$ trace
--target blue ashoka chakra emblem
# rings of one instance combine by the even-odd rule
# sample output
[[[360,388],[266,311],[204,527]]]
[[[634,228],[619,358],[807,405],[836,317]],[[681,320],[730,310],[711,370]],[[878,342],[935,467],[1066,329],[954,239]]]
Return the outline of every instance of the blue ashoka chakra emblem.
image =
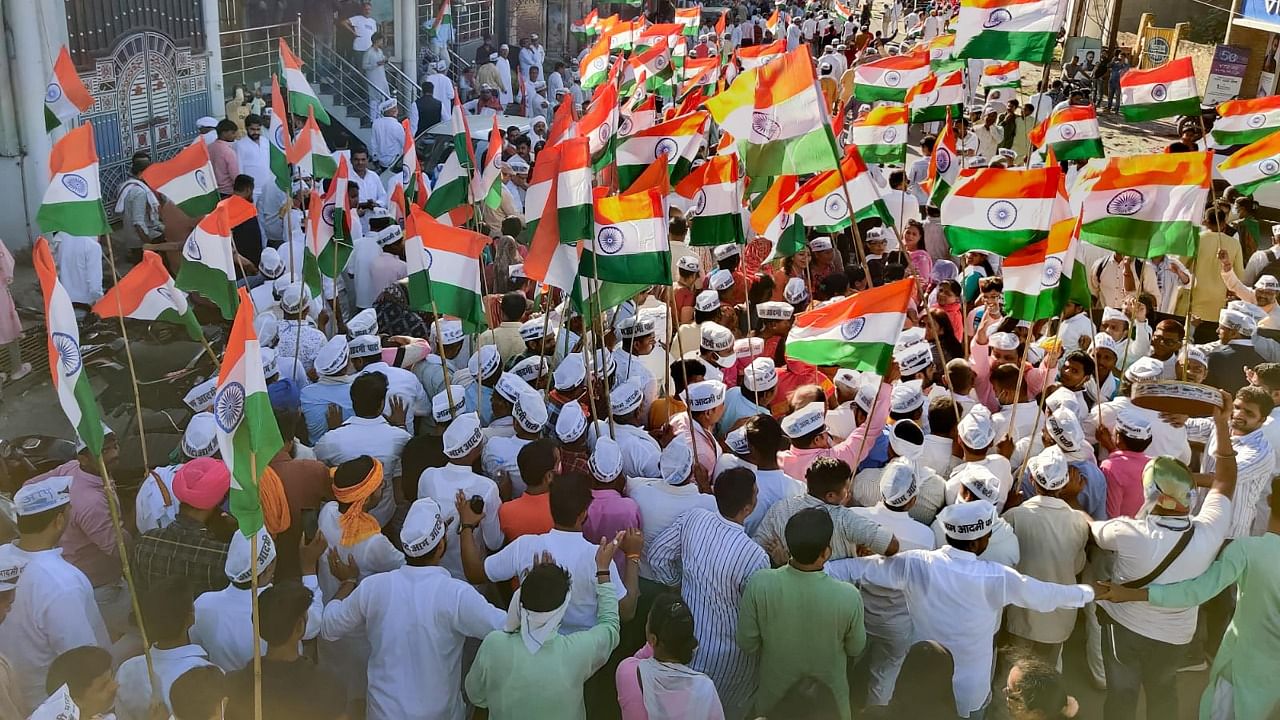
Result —
[[[691,209],[691,214],[696,215],[700,215],[706,210],[707,200],[705,190],[699,189],[695,195],[693,205]]]
[[[50,337],[58,357],[58,365],[64,377],[70,377],[80,370],[82,361],[79,345],[77,340],[69,334],[61,332],[53,332]]]
[[[865,319],[861,317],[857,317],[843,323],[840,327],[840,331],[841,335],[845,340],[850,341],[854,340],[862,331],[865,325]]]
[[[1246,125],[1252,129],[1262,128],[1266,121],[1265,113],[1255,113],[1246,120]]]
[[[600,143],[604,143],[608,141],[612,132],[612,128],[609,123],[604,123],[598,128],[597,135]],[[620,124],[619,129],[620,134],[626,135],[629,128],[629,121],[625,120]]]
[[[1002,8],[998,8],[989,13],[983,24],[983,28],[990,29],[995,28],[1012,19],[1012,15],[1009,10]]]
[[[432,267],[433,261],[432,253],[424,247],[422,249],[422,260],[424,269],[429,271]]]
[[[895,127],[887,127],[882,134],[882,142],[885,144],[893,144],[896,142],[898,134],[898,129]]]
[[[630,116],[623,115],[619,117],[618,132],[621,135],[628,135],[632,133],[634,123]],[[609,128],[607,122],[604,127]]]
[[[612,255],[617,253],[622,249],[624,242],[624,234],[619,228],[612,226],[606,226],[599,231],[597,235],[597,246],[601,252],[608,255]]]
[[[884,74],[883,78],[885,83],[888,87],[896,87],[901,81],[901,74],[895,70],[890,70]]]
[[[1017,210],[1013,203],[1006,200],[1000,200],[991,204],[988,209],[987,216],[989,224],[996,228],[1001,230],[1010,228],[1016,221],[1017,217]]]
[[[663,138],[654,146],[654,158],[656,159],[665,153],[669,162],[674,162],[675,158],[679,155],[679,147],[675,140],[671,138]]]
[[[321,213],[321,218],[328,226],[333,227],[335,223],[336,204],[332,202],[328,202],[323,205]]]
[[[243,385],[237,382],[228,382],[216,395],[213,402],[213,412],[217,424],[224,433],[233,433],[238,426],[244,416],[245,390]]]
[[[952,166],[953,162],[953,157],[949,150],[945,148],[939,147],[936,152],[935,159],[935,164],[939,174],[944,174],[948,172]]]
[[[1258,167],[1259,172],[1265,176],[1271,176],[1280,173],[1280,162],[1273,158],[1268,158],[1259,162],[1257,167]]]
[[[176,305],[173,294],[168,287],[161,286],[156,288],[155,289],[156,293],[170,303]]]
[[[926,94],[913,103],[913,107],[931,107],[937,104],[941,92],[935,89]]]
[[[1167,99],[1168,93],[1166,85],[1162,84],[1155,84],[1151,90],[1151,95],[1152,99],[1158,102],[1162,102]]]
[[[197,183],[203,191],[208,191],[208,179],[206,174],[203,169],[196,171],[194,176]]]
[[[792,221],[792,216],[790,213],[782,212],[779,216],[779,228],[782,230],[786,230],[790,225]]]
[[[1061,277],[1063,264],[1061,258],[1057,257],[1046,257],[1042,279],[1042,286],[1047,287],[1053,287],[1057,285]]]
[[[64,175],[61,181],[65,188],[82,199],[87,198],[89,190],[89,186],[87,180],[78,174],[70,173]]]
[[[766,140],[773,140],[777,138],[781,131],[781,126],[766,113],[762,112],[753,112],[752,119],[752,132]]]
[[[1108,214],[1115,215],[1129,216],[1137,214],[1143,207],[1145,203],[1145,197],[1141,192],[1135,189],[1126,189],[1116,194],[1108,203],[1106,207]]]
[[[45,100],[46,103],[51,104],[60,100],[63,94],[59,84],[51,82],[48,85],[46,89]]]
[[[1062,140],[1067,141],[1071,140],[1076,136],[1077,132],[1076,127],[1070,124],[1065,124],[1059,127],[1059,133]]]
[[[285,137],[283,129],[283,125],[277,125],[274,129],[273,134],[274,140],[274,144],[282,150],[285,146]]]
[[[202,252],[199,244],[196,240],[194,236],[188,238],[183,247],[183,254],[184,258],[198,262],[202,261]]]
[[[654,60],[654,66],[657,70],[661,70],[665,68],[668,63],[668,58],[664,55],[658,55]]]
[[[830,194],[825,200],[823,204],[823,209],[826,215],[833,219],[841,219],[847,217],[848,213],[848,204],[844,197],[840,194]]]

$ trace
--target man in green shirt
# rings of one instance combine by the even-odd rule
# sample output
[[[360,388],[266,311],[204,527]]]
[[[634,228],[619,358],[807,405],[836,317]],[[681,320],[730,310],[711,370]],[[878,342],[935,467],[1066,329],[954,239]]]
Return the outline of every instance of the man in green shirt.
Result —
[[[754,704],[757,713],[772,716],[772,709],[794,683],[811,677],[829,687],[843,720],[850,720],[846,669],[848,658],[859,656],[866,644],[861,596],[856,588],[827,576],[822,570],[829,556],[834,527],[830,514],[822,508],[806,508],[788,519],[784,534],[791,557],[788,564],[776,569],[758,571],[748,580],[740,606],[736,641],[745,652],[759,654],[759,684]]]
[[[1212,664],[1209,683],[1201,699],[1199,714],[1201,720],[1226,717],[1246,718],[1271,718],[1280,707],[1280,686],[1275,681],[1275,664],[1280,655],[1280,616],[1275,611],[1280,605],[1280,481],[1273,481],[1269,504],[1271,512],[1266,534],[1258,537],[1239,538],[1229,542],[1218,558],[1198,577],[1168,584],[1156,584],[1136,589],[1101,582],[1106,592],[1097,598],[1116,602],[1147,601],[1155,607],[1178,608],[1194,607],[1209,601],[1234,583],[1237,587],[1237,602],[1235,612]]]

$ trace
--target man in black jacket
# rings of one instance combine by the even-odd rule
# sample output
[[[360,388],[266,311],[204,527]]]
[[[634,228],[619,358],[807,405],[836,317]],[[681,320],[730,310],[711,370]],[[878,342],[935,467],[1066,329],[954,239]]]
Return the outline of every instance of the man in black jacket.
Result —
[[[442,103],[434,97],[434,84],[430,81],[425,81],[421,87],[422,91],[421,95],[416,101],[418,121],[415,131],[415,136],[442,121]]]

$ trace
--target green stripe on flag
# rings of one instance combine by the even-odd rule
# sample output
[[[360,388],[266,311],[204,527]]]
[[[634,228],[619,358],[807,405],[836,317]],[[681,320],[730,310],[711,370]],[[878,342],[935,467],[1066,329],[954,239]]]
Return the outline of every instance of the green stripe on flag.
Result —
[[[1159,103],[1128,105],[1121,105],[1121,112],[1124,119],[1129,122],[1136,122],[1147,121],[1182,115],[1200,115],[1200,100],[1197,96],[1181,100]]]
[[[463,288],[433,279],[430,279],[430,293],[435,302],[435,306],[440,314],[454,316],[461,320],[465,332],[470,333],[479,332],[487,328],[481,297],[475,293]]]
[[[1251,144],[1268,136],[1280,129],[1280,126],[1271,126],[1255,130],[1233,131],[1224,131],[1214,128],[1211,133],[1216,143],[1224,147]]]
[[[1080,232],[1081,241],[1136,258],[1149,258],[1165,254],[1188,256],[1195,254],[1199,231],[1198,223],[1187,221],[1158,222],[1121,217],[1106,217],[1082,225]]]
[[[91,452],[96,456],[100,455],[104,439],[104,433],[97,400],[88,376],[84,371],[80,372],[72,392],[76,402],[79,407],[81,416],[79,424],[76,428],[77,434]]]
[[[936,122],[945,121],[949,109],[953,117],[958,117],[962,115],[963,107],[960,103],[953,105],[943,105],[926,107],[910,111],[910,123]]]
[[[594,227],[594,218],[592,205],[578,205],[558,208],[557,212],[561,243],[571,244],[579,240],[591,239]]]
[[[728,214],[729,215],[694,216],[690,224],[689,239],[689,246],[713,246],[732,243],[741,245],[745,243],[745,236],[740,215]]]
[[[854,93],[854,99],[864,102],[886,101],[898,103],[904,102],[908,90],[865,84],[855,84]]]
[[[1038,320],[1052,317],[1061,313],[1062,307],[1059,288],[1055,287],[1043,290],[1037,295],[1032,295],[1006,290],[1004,294],[1004,311],[1006,315],[1021,320],[1032,322]]]
[[[622,256],[607,256],[597,255],[589,249],[584,249],[579,262],[580,273],[585,277],[597,277],[604,281],[633,284],[637,283],[668,285],[672,282],[670,252],[653,252],[639,253]]]
[[[41,204],[36,217],[37,223],[44,232],[64,231],[70,234],[93,237],[110,234],[110,227],[105,210],[100,199],[70,202]]]
[[[1060,142],[1052,145],[1055,157],[1060,161],[1083,160],[1104,157],[1104,151],[1102,142],[1100,138],[1093,138],[1089,139]]]
[[[179,325],[184,327],[193,341],[199,341],[203,336],[203,330],[194,314],[193,308],[189,306],[186,313],[180,314],[173,308],[167,308],[159,313],[154,320]]]
[[[230,492],[230,513],[237,519],[240,531],[250,537],[263,526],[263,516],[259,491],[259,479],[266,470],[270,461],[284,446],[276,423],[268,394],[264,392],[254,392],[245,397],[243,419],[232,435],[234,478]]]
[[[439,217],[458,207],[468,204],[468,193],[469,183],[466,176],[462,175],[438,187],[429,195],[424,210],[433,217]]]
[[[748,145],[746,157],[746,174],[753,178],[757,177],[815,173],[835,168],[837,164],[834,138],[828,124],[822,128],[795,138]]]
[[[868,164],[905,164],[906,152],[906,144],[895,144],[893,145],[860,145],[859,150],[863,160]]]
[[[1048,235],[1047,231],[1033,229],[1017,230],[982,230],[960,226],[943,226],[944,233],[954,255],[959,255],[972,250],[982,250],[1006,257],[1012,253],[1032,243],[1045,239]]]
[[[48,105],[44,105],[44,115],[46,130],[47,133],[63,125],[61,121]]]
[[[290,111],[294,114],[306,118],[309,109],[314,109],[314,114],[317,122],[327,125],[331,123],[330,118],[325,108],[316,97],[291,90],[288,94],[288,102]]]
[[[310,293],[311,297],[316,298],[322,297],[323,289],[322,273],[320,271],[319,264],[317,259],[309,247],[303,247],[303,268],[302,277],[303,281]]]
[[[325,246],[316,260],[318,268],[321,274],[332,279],[336,279],[345,267],[354,248],[349,242],[341,241],[335,236]]]
[[[199,294],[218,306],[224,319],[229,320],[233,319],[238,301],[234,282],[228,279],[222,270],[214,268],[199,262],[184,258],[175,281],[175,286],[182,290]]]
[[[431,295],[431,287],[429,277],[426,270],[409,274],[407,281],[407,288],[409,300],[409,307],[413,310],[421,312],[432,312]]]
[[[957,58],[989,59],[1010,61],[1017,60],[1028,62],[1045,63],[1051,59],[1056,43],[1055,33],[1045,32],[1005,32],[997,30],[984,30],[973,37],[957,54]]]
[[[269,163],[271,171],[274,177],[276,186],[287,195],[290,195],[291,185],[291,179],[289,166],[285,155],[280,148],[272,144],[269,149]]]
[[[794,341],[786,343],[786,356],[818,366],[832,366],[882,374],[886,371],[892,357],[893,345],[884,343],[853,343],[842,340],[816,339],[818,340]]]
[[[189,198],[177,204],[177,207],[190,217],[195,218],[201,217],[213,211],[220,199],[219,193],[215,191],[210,193]]]
[[[1232,186],[1235,190],[1244,195],[1248,196],[1252,196],[1255,191],[1262,186],[1272,183],[1280,179],[1280,175],[1273,175],[1260,178],[1256,181],[1238,184]]]

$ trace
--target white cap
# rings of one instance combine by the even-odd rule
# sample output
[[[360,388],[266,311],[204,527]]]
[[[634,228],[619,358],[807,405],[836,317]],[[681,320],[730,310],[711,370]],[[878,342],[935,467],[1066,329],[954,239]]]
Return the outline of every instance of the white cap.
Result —
[[[69,492],[72,478],[67,476],[53,476],[37,481],[28,483],[19,488],[14,495],[13,501],[18,517],[38,514],[70,503],[70,497]]]
[[[573,353],[565,356],[555,370],[553,376],[555,388],[562,391],[568,390],[582,384],[585,380],[586,376],[584,357],[581,353]]]
[[[555,426],[556,437],[563,443],[568,444],[575,442],[584,434],[587,428],[587,418],[579,402],[571,402],[564,405],[558,416]]]
[[[793,440],[803,437],[822,429],[825,425],[825,404],[815,400],[796,410],[784,417],[780,425],[783,432],[787,437]]]
[[[917,423],[908,419],[895,421],[890,429],[889,438],[890,447],[896,455],[911,460],[918,460],[923,453],[924,443],[924,433]]]
[[[684,255],[679,258],[677,262],[678,269],[686,272],[699,273],[701,270],[701,264],[699,258],[693,255]]]
[[[459,385],[450,385],[448,391],[441,391],[432,397],[432,411],[433,419],[438,423],[448,423],[461,412],[464,405],[465,389]],[[452,403],[449,402],[452,397]]]
[[[972,494],[978,498],[993,503],[998,500],[1000,491],[1000,482],[993,473],[981,465],[969,463],[958,468],[951,474],[950,479],[960,482]]]
[[[1113,307],[1107,306],[1102,307],[1101,323],[1105,323],[1111,321],[1120,321],[1129,324],[1129,318],[1123,311]]]
[[[267,312],[258,315],[254,319],[254,329],[259,341],[259,345],[264,349],[274,348],[277,343],[279,323],[275,315]]]
[[[258,267],[263,276],[273,280],[282,276],[285,270],[285,266],[277,250],[271,247],[262,248],[262,250]]]
[[[1103,332],[1099,332],[1094,335],[1092,349],[1096,352],[1098,350],[1107,350],[1119,357],[1121,353],[1121,343],[1115,340],[1110,334]]]
[[[947,537],[958,540],[975,540],[990,534],[996,518],[996,508],[991,502],[981,500],[964,503],[959,503],[944,507],[937,516],[942,523],[944,532]]]
[[[798,277],[791,277],[784,286],[783,297],[785,302],[792,305],[797,305],[806,302],[809,298],[809,293],[803,280]]]
[[[410,557],[422,557],[436,548],[445,535],[448,524],[437,501],[429,496],[413,502],[403,522],[400,533],[400,537],[404,554]]]
[[[443,435],[443,450],[445,455],[451,459],[460,459],[480,446],[483,438],[481,431],[480,421],[475,412],[460,414],[446,429]]]
[[[399,225],[391,224],[379,231],[375,234],[373,239],[379,247],[386,247],[395,243],[403,239],[403,230]]]
[[[898,364],[902,375],[907,376],[919,373],[927,369],[933,362],[933,354],[931,345],[926,342],[918,342],[895,351],[894,358]]]
[[[1080,451],[1087,447],[1085,440],[1084,433],[1078,418],[1075,414],[1066,409],[1060,409],[1046,416],[1045,428],[1058,446],[1068,453]]]
[[[314,360],[314,368],[319,375],[328,376],[338,376],[344,374],[349,362],[349,350],[346,338],[341,336],[335,336],[329,340],[318,352]]]
[[[541,356],[530,356],[520,361],[511,367],[510,372],[516,375],[527,382],[531,383],[543,377],[549,369],[548,360]]]
[[[1230,308],[1220,310],[1219,317],[1219,325],[1227,326],[1245,335],[1252,335],[1256,329],[1256,322],[1248,315],[1244,312]]]
[[[826,236],[821,236],[809,241],[808,246],[812,252],[819,252],[833,249],[833,244],[831,238]]]
[[[357,313],[348,321],[347,326],[348,334],[352,336],[364,335],[369,334],[374,335],[378,335],[378,325],[376,311],[370,307]]]
[[[995,432],[989,410],[982,406],[976,404],[961,420],[957,427],[958,434],[962,444],[972,450],[981,450],[989,447],[995,438]]]
[[[682,437],[677,437],[664,448],[660,457],[660,471],[664,480],[670,485],[679,485],[686,481],[693,469],[694,455],[689,443]]]
[[[894,386],[891,393],[890,402],[891,413],[899,414],[913,412],[923,406],[926,398],[922,390],[922,380],[917,379],[898,383]]]
[[[878,376],[868,373],[860,376],[854,402],[857,407],[866,413],[870,413],[880,397],[882,384]]]
[[[997,332],[990,335],[988,341],[990,348],[1005,351],[1016,351],[1021,341],[1016,334],[1009,332]]]
[[[618,443],[611,438],[604,436],[597,439],[588,461],[588,467],[593,477],[597,480],[607,483],[614,481],[622,472],[622,456]]]
[[[774,361],[770,358],[764,357],[758,357],[741,370],[741,383],[745,390],[756,393],[766,392],[777,385],[778,377]]]
[[[705,290],[700,292],[696,295],[694,305],[696,311],[703,312],[711,312],[721,308],[721,303],[718,294],[715,290]]]
[[[211,456],[218,452],[217,426],[213,414],[209,412],[199,412],[191,417],[180,441],[180,447],[183,454],[189,458],[197,458]]]
[[[1121,433],[1135,440],[1141,440],[1150,439],[1153,434],[1151,422],[1145,417],[1135,412],[1129,411],[1121,411],[1116,417],[1116,430]]]
[[[260,358],[262,362],[263,374],[264,380],[269,379],[279,374],[277,355],[276,349],[269,347],[260,347]]]
[[[382,350],[380,341],[378,337],[374,335],[361,335],[351,339],[348,343],[349,353],[350,357],[369,357],[380,356]]]
[[[485,381],[501,370],[501,353],[495,345],[486,345],[481,347],[471,358],[468,363],[468,367],[474,377],[479,381]]]
[[[724,244],[713,247],[712,254],[717,262],[741,254],[741,248],[735,244]]]
[[[700,345],[701,349],[719,353],[732,348],[734,341],[733,331],[715,322],[703,322],[700,327]],[[736,355],[728,355],[724,362],[716,361],[722,367],[728,367],[736,361]]]
[[[731,452],[737,455],[744,456],[750,454],[750,446],[746,436],[746,425],[742,425],[726,434],[725,441]]]
[[[883,468],[879,483],[880,494],[885,504],[894,507],[900,507],[916,497],[918,490],[918,482],[914,468],[910,462],[895,458]]]
[[[734,279],[731,271],[722,269],[718,269],[709,275],[708,286],[711,290],[722,291],[732,287],[734,283]]]
[[[855,393],[858,391],[861,380],[861,372],[846,368],[840,368],[835,373],[832,380],[835,385]]]
[[[512,414],[517,425],[526,432],[537,433],[543,430],[547,424],[549,417],[547,408],[540,394],[536,392],[525,392],[520,394],[518,401],[513,404]]]
[[[453,319],[443,319],[435,321],[441,341],[445,345],[451,345],[460,343],[465,339],[465,333],[461,321]]]
[[[217,376],[215,375],[193,387],[184,397],[183,402],[194,412],[202,412],[210,409],[217,390]]]
[[[1075,392],[1065,387],[1060,387],[1046,398],[1045,407],[1047,412],[1051,413],[1061,408],[1066,408],[1075,413],[1081,412],[1081,406]]]
[[[542,317],[536,317],[522,323],[519,329],[519,333],[522,340],[526,342],[534,341],[542,339],[546,334],[549,322]]]
[[[1262,275],[1257,278],[1253,286],[1253,290],[1275,291],[1280,292],[1280,280],[1272,275]]]
[[[760,303],[756,306],[756,314],[762,320],[788,320],[792,318],[794,314],[794,307],[789,302],[771,301]]]
[[[1028,472],[1032,480],[1039,486],[1050,491],[1056,491],[1066,486],[1069,478],[1069,467],[1066,457],[1058,446],[1054,445],[1045,449],[1028,461]]]
[[[706,380],[690,384],[682,394],[690,412],[696,412],[712,410],[724,404],[725,394],[727,389],[724,383],[717,380]]]
[[[596,349],[593,353],[593,373],[598,373],[602,372],[607,377],[612,377],[615,373],[617,365],[612,353],[604,349]]]
[[[307,304],[301,283],[292,283],[279,292],[281,310],[288,314],[295,314],[303,310]]]
[[[609,399],[611,411],[616,415],[626,415],[641,407],[644,397],[643,389],[637,380],[629,380],[613,387]]]
[[[501,397],[514,405],[517,403],[521,395],[527,393],[536,393],[536,391],[526,382],[518,376],[509,372],[505,372],[499,379],[494,388]]]
[[[30,560],[30,555],[17,548],[11,543],[0,545],[0,592],[14,590],[23,570]]]
[[[252,581],[253,570],[250,539],[238,531],[234,533],[228,549],[223,571],[231,582],[242,584]],[[276,550],[274,542],[265,528],[259,528],[256,534],[257,556],[257,572],[262,575],[276,558]]]
[[[759,337],[750,337],[735,340],[734,347],[735,354],[739,359],[752,357],[762,355],[764,346],[764,339]]]
[[[1194,346],[1188,345],[1180,355],[1180,359],[1184,362],[1196,362],[1207,368],[1208,363],[1207,356],[1203,350]]]
[[[218,121],[211,116],[203,116],[198,118],[195,125],[197,129],[208,128],[216,128]]]
[[[1159,379],[1164,373],[1164,365],[1162,361],[1150,356],[1144,356],[1134,361],[1124,372],[1124,378],[1132,382],[1137,382],[1155,380]]]
[[[652,320],[635,315],[622,319],[618,324],[616,329],[620,338],[625,339],[634,339],[643,337],[654,334],[655,330],[655,326]]]
[[[915,344],[926,340],[924,327],[919,326],[916,326],[902,330],[894,344],[895,355],[898,351],[904,350]]]

